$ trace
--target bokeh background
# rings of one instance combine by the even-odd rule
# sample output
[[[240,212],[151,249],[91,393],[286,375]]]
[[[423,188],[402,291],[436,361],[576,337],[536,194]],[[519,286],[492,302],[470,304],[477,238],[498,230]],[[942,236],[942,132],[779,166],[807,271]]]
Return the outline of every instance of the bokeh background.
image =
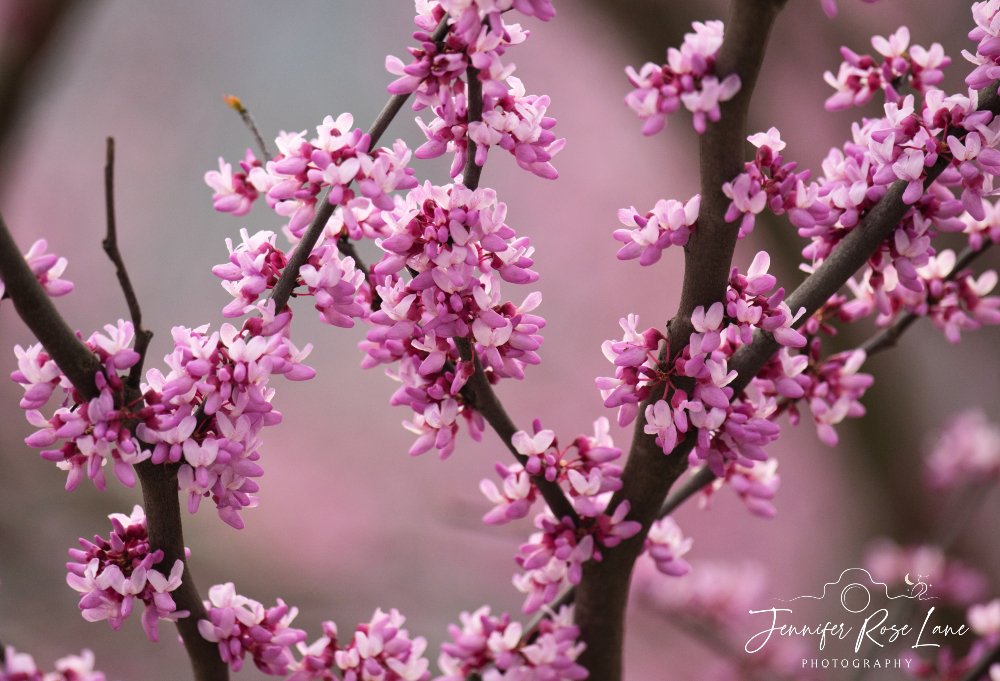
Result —
[[[210,0],[73,2],[49,36],[30,23],[52,0],[0,1],[1,72],[33,49],[39,56],[17,91],[5,91],[0,109],[14,115],[0,153],[0,210],[24,248],[43,235],[56,253],[67,255],[76,291],[57,303],[72,325],[85,334],[127,313],[100,244],[104,228],[102,177],[105,136],[116,137],[120,240],[154,338],[150,365],[167,352],[171,325],[217,324],[227,297],[209,270],[227,256],[224,239],[240,230],[278,227],[265,210],[239,219],[214,213],[202,176],[223,155],[234,161],[251,142],[221,95],[234,92],[250,107],[267,138],[281,129],[312,129],[327,113],[353,112],[358,125],[367,125],[385,100],[384,55],[406,56],[413,4],[399,0]],[[450,461],[406,456],[411,438],[399,425],[406,413],[385,403],[395,386],[379,372],[359,369],[361,331],[321,327],[303,305],[295,338],[314,342],[315,381],[277,386],[285,423],[271,431],[265,450],[260,508],[246,513],[247,529],[236,532],[217,519],[210,505],[184,521],[199,587],[233,580],[240,592],[269,604],[278,596],[301,607],[298,624],[318,636],[320,620],[334,619],[346,633],[378,608],[397,607],[407,616],[410,632],[428,637],[433,651],[458,613],[485,603],[516,613],[522,599],[510,584],[515,549],[531,529],[528,523],[489,529],[478,520],[487,507],[476,487],[507,454],[491,433],[477,446],[465,436]],[[680,253],[670,253],[653,269],[615,260],[615,211],[630,204],[645,210],[661,197],[685,199],[697,190],[696,137],[683,113],[671,119],[666,132],[650,140],[624,105],[626,65],[658,60],[699,19],[725,18],[724,2],[564,0],[551,24],[529,23],[535,36],[511,55],[530,92],[548,93],[568,148],[556,159],[561,178],[551,183],[521,172],[504,154],[493,154],[483,177],[510,206],[509,222],[535,242],[547,327],[542,363],[521,384],[505,383],[499,393],[522,428],[537,417],[568,441],[606,414],[592,379],[609,371],[599,343],[619,335],[618,318],[635,311],[646,325],[663,324],[676,308],[682,271]],[[810,426],[791,428],[773,448],[783,481],[774,521],[757,520],[726,492],[705,512],[692,503],[676,516],[696,544],[690,558],[755,562],[770,572],[769,596],[805,594],[860,561],[868,542],[879,535],[910,543],[931,540],[949,512],[946,502],[923,491],[920,472],[923,455],[949,414],[977,405],[998,419],[998,330],[967,334],[957,349],[923,322],[893,351],[870,362],[877,381],[865,400],[869,418],[843,426],[838,448],[822,447]],[[23,444],[28,429],[17,407],[21,388],[6,380],[0,383],[0,640],[34,654],[40,665],[88,646],[111,679],[156,681],[186,677],[186,659],[166,626],[161,645],[147,643],[136,620],[117,632],[83,621],[63,576],[67,550],[79,537],[108,532],[107,513],[129,511],[140,495],[113,482],[104,494],[85,484],[72,494],[63,493],[64,474]],[[752,108],[751,130],[779,126],[788,145],[786,156],[816,168],[829,147],[843,142],[855,112],[825,114],[823,71],[837,68],[841,43],[866,52],[869,38],[909,24],[916,44],[940,41],[954,60],[947,83],[960,89],[971,20],[966,3],[912,0],[868,4],[843,0],[835,22],[822,15],[818,0],[794,0],[778,20]],[[639,681],[699,678],[710,653],[639,602],[629,616],[627,677]],[[1000,508],[994,494],[965,523],[954,553],[1000,577],[995,519]],[[745,267],[759,248],[771,248],[782,283],[794,287],[799,240],[787,223],[759,223],[752,240],[739,246],[735,262]],[[32,342],[9,302],[0,308],[0,348]],[[416,146],[420,135],[407,109],[388,131]],[[446,182],[445,163],[416,162],[420,177]],[[16,367],[9,349],[0,359],[4,375]]]

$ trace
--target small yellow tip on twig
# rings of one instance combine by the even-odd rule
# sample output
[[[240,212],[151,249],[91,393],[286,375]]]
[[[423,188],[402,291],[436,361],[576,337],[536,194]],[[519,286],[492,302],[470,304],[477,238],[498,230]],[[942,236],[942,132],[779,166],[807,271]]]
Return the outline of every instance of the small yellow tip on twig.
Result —
[[[237,96],[233,95],[224,95],[223,98],[227,105],[231,108],[237,112],[241,114],[245,113],[245,108],[241,101]]]

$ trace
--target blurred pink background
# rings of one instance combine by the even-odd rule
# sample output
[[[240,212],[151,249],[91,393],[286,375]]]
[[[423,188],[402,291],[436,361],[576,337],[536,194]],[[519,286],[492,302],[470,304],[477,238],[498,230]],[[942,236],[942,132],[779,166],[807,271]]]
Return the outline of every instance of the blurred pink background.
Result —
[[[367,125],[385,100],[384,54],[403,56],[410,43],[412,4],[398,0],[262,2],[219,0],[162,3],[111,0],[86,4],[70,15],[30,92],[29,107],[0,161],[0,209],[24,249],[38,236],[71,260],[67,275],[78,287],[57,305],[84,334],[127,313],[100,243],[104,229],[102,182],[105,136],[116,137],[120,240],[154,338],[149,366],[165,354],[171,325],[219,324],[226,296],[209,269],[226,258],[225,237],[278,225],[264,210],[239,219],[214,213],[202,176],[221,154],[234,161],[251,141],[221,95],[238,94],[270,138],[280,129],[312,129],[327,113],[353,112],[358,125]],[[296,321],[298,343],[312,341],[316,381],[278,385],[277,405],[286,418],[266,442],[260,508],[247,512],[244,532],[223,525],[209,505],[184,521],[198,587],[233,580],[240,592],[270,605],[279,596],[301,608],[298,624],[318,636],[320,620],[334,619],[345,634],[377,608],[400,608],[410,631],[430,639],[432,655],[459,612],[487,603],[517,613],[522,598],[510,584],[515,549],[531,530],[528,522],[496,529],[479,522],[488,506],[476,487],[507,454],[493,435],[477,446],[465,436],[449,461],[406,456],[411,437],[399,424],[408,414],[386,405],[394,385],[378,371],[361,371],[356,344],[364,333],[321,326],[304,304]],[[504,154],[493,154],[482,178],[509,204],[509,223],[535,242],[546,327],[542,363],[520,384],[505,382],[498,391],[518,425],[540,418],[567,442],[606,414],[592,379],[609,371],[599,344],[619,335],[618,318],[635,311],[647,326],[666,323],[678,300],[683,257],[672,251],[653,269],[615,260],[616,209],[630,204],[646,211],[659,197],[685,199],[697,190],[696,136],[684,114],[672,118],[665,133],[649,140],[624,104],[624,66],[662,60],[664,48],[678,43],[693,19],[725,18],[722,2],[603,3],[557,2],[559,16],[510,55],[530,92],[548,93],[568,148],[555,160],[562,177],[553,183],[522,173]],[[771,572],[773,596],[804,594],[860,562],[866,542],[885,533],[908,543],[928,540],[943,507],[920,487],[920,464],[931,435],[948,415],[976,404],[998,419],[998,330],[967,334],[955,349],[928,323],[920,323],[895,351],[869,364],[877,382],[865,400],[870,417],[840,428],[841,445],[833,451],[819,444],[810,425],[791,428],[774,448],[783,482],[775,521],[759,521],[725,491],[707,512],[689,504],[676,517],[695,543],[690,559],[757,560]],[[41,666],[83,647],[92,648],[109,679],[156,681],[186,676],[186,659],[169,631],[160,645],[148,644],[136,620],[117,631],[82,621],[62,566],[77,537],[108,533],[107,513],[129,511],[140,495],[113,482],[103,495],[85,483],[73,494],[62,493],[64,475],[21,442],[29,431],[17,406],[21,388],[0,380],[0,640],[33,654]],[[822,73],[839,65],[838,45],[869,52],[868,36],[909,24],[915,43],[942,42],[953,61],[949,84],[961,83],[971,18],[961,3],[907,0],[870,5],[842,0],[837,21],[826,20],[816,0],[794,0],[779,19],[754,99],[752,129],[781,128],[787,156],[815,168],[830,145],[840,145],[856,112],[824,114]],[[697,678],[707,653],[637,603],[630,616],[627,677],[636,681]],[[992,521],[1000,509],[995,493],[968,524],[955,551],[970,563],[997,568],[1000,557]],[[745,267],[760,247],[794,256],[800,246],[791,226],[759,221],[753,242],[740,244],[735,263]],[[33,341],[7,302],[0,308],[0,349]],[[407,108],[388,131],[416,146],[421,137]],[[446,182],[446,163],[416,163],[420,177]],[[790,289],[801,276],[787,258],[777,271]],[[4,349],[3,374],[14,369],[13,353]],[[8,0],[0,17],[21,2]]]

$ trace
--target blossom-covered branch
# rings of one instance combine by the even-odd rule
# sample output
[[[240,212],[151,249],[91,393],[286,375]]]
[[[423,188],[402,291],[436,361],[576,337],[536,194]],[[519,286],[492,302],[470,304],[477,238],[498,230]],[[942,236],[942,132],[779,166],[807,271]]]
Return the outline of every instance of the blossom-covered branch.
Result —
[[[685,272],[680,309],[670,325],[668,353],[678,352],[693,329],[689,317],[697,305],[709,305],[724,298],[737,231],[725,221],[727,203],[720,187],[737,174],[742,166],[746,115],[771,28],[785,1],[773,0],[762,3],[749,0],[734,0],[724,39],[716,63],[716,74],[739,73],[741,85],[738,94],[722,104],[720,121],[708,127],[701,141],[700,151],[703,194],[698,226],[685,248]],[[670,486],[687,468],[686,454],[666,456],[654,437],[645,433],[644,403],[635,424],[633,442],[623,477],[623,488],[613,496],[612,507],[626,500],[631,504],[631,518],[641,523],[644,530],[614,549],[601,563],[587,563],[576,596],[577,621],[588,648],[583,657],[594,678],[611,681],[621,678],[624,617],[632,566],[644,544],[644,539]],[[693,446],[694,438],[690,436],[684,441]],[[653,387],[652,395],[663,392]],[[650,405],[656,398],[652,396],[647,400]]]
[[[101,393],[95,380],[104,376],[104,368],[98,357],[83,344],[62,318],[20,253],[4,222],[0,216],[0,274],[21,318],[36,336],[76,391],[87,400],[100,399]],[[152,465],[147,459],[135,466],[143,489],[144,505],[148,514],[150,544],[155,549],[162,550],[167,566],[185,558],[177,491],[176,470]],[[197,681],[225,681],[229,676],[213,647],[197,633],[195,620],[204,615],[201,599],[194,586],[188,566],[185,561],[182,586],[174,593],[178,609],[190,612],[192,618],[179,620],[178,625]]]

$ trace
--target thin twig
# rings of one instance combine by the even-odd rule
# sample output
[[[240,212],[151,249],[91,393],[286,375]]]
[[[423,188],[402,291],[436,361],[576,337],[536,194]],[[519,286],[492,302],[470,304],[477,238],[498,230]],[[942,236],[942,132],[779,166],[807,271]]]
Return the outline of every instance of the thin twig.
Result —
[[[336,207],[328,202],[330,187],[317,200],[318,208],[312,222],[296,246],[269,297],[275,304],[275,310],[280,311],[286,306],[298,281],[300,267],[304,265],[323,232]],[[409,98],[410,94],[398,94],[391,97],[369,128],[368,133],[373,147]],[[447,17],[439,25],[432,37],[439,42],[448,32]]]
[[[455,342],[463,362],[474,362],[474,372],[462,390],[462,396],[470,406],[483,416],[516,459],[523,465],[527,464],[528,458],[516,450],[512,443],[513,436],[518,430],[491,386],[470,340],[466,338],[456,337]],[[557,483],[547,480],[544,476],[534,475],[531,480],[539,490],[544,500],[557,518],[569,517],[576,525],[580,519]]]
[[[223,99],[230,108],[237,112],[253,137],[264,160],[273,158],[263,137],[258,128],[252,115],[239,98],[234,95],[225,95]]]
[[[382,302],[381,298],[376,289],[376,286],[370,270],[361,257],[354,244],[346,234],[342,234],[337,241],[337,248],[342,254],[352,258],[356,268],[363,273],[371,291],[371,307],[372,311],[376,311],[380,310]]]
[[[135,350],[139,356],[139,360],[130,370],[126,383],[130,388],[139,389],[145,358],[153,333],[143,327],[141,307],[127,271],[126,266],[118,246],[114,188],[115,143],[113,137],[108,137],[104,175],[107,228],[106,236],[102,243],[103,249],[115,267],[117,277],[128,307],[135,333]]]
[[[908,312],[902,315],[890,326],[861,345],[860,349],[865,351],[868,357],[895,346],[902,334],[916,321],[922,316],[912,312]],[[958,257],[955,264],[944,280],[950,282],[993,244],[992,240],[987,240],[979,250],[967,246]]]

